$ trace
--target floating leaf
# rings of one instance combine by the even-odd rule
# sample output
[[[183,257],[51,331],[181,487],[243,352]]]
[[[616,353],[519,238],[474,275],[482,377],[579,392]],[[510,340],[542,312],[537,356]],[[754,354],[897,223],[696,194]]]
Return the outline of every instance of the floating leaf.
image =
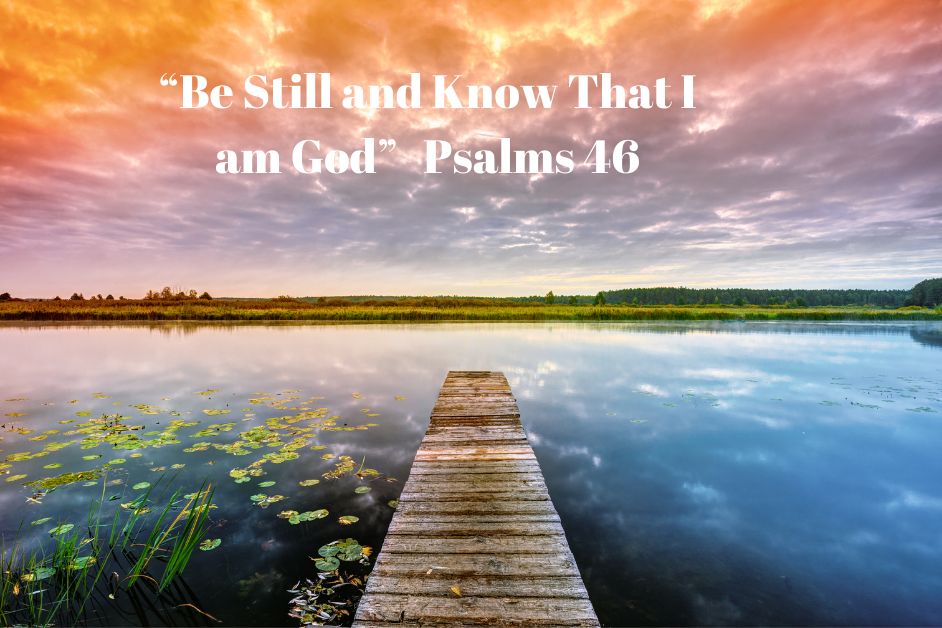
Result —
[[[340,564],[339,560],[333,557],[329,557],[325,558],[322,558],[316,561],[315,560],[315,565],[319,570],[326,571],[332,571],[338,568]]]
[[[98,455],[93,455],[83,456],[82,459],[85,460],[91,460],[96,459],[102,457],[102,454],[96,454]]]
[[[325,460],[333,459],[336,456],[333,454],[325,454],[320,457]]]
[[[327,448],[327,446],[321,445],[311,446],[311,450],[322,450]]]
[[[80,412],[75,412],[76,416],[90,416],[92,412],[88,411],[78,411]]]
[[[21,479],[25,478],[28,476],[25,474],[21,474],[19,475],[15,475],[10,477],[5,480],[8,482],[12,482]]]
[[[828,401],[823,401],[818,405],[831,406],[837,406],[842,405],[838,402]]]
[[[131,487],[135,490],[139,490],[147,488],[150,486],[150,482],[141,482],[136,484]]]
[[[274,485],[277,483],[274,481],[268,481],[259,483],[260,488],[261,487],[265,487],[266,488]]]
[[[641,423],[648,422],[647,420],[631,420],[632,423]]]
[[[50,518],[52,517],[45,517],[32,522],[32,525],[40,525],[52,519]]]
[[[58,536],[64,534],[70,531],[75,526],[72,524],[62,524],[51,530],[50,529],[48,534]]]
[[[295,516],[299,514],[297,511],[290,510],[288,511],[284,511],[275,516],[279,518],[287,518]]]
[[[339,523],[346,525],[349,525],[359,521],[359,518],[355,516],[341,516],[339,519]]]
[[[388,505],[394,509],[398,507],[399,501],[400,500],[392,500],[388,502]]]
[[[204,551],[208,551],[217,548],[221,543],[221,539],[208,539],[201,542],[199,548]]]
[[[92,556],[85,556],[74,559],[69,566],[71,570],[77,570],[86,569],[90,563],[94,563],[96,561],[96,557]]]
[[[55,569],[50,567],[39,567],[34,572],[26,574],[22,577],[22,581],[27,582],[37,582],[49,578],[55,574]]]
[[[919,407],[915,408],[907,408],[906,411],[921,412],[936,413],[936,411],[928,407]]]
[[[300,486],[310,486],[315,485],[319,483],[319,480],[313,479],[309,480],[306,480],[299,483]]]
[[[356,488],[354,492],[358,494],[363,494],[367,493],[371,491],[371,487],[361,486]]]
[[[461,597],[460,588],[457,586],[453,586],[449,589],[459,597]]]
[[[247,477],[241,477],[235,479],[235,483],[242,483],[249,482],[251,478]]]
[[[126,462],[126,459],[120,458],[113,460],[107,464],[122,464]]]
[[[43,468],[49,469],[58,468],[64,466],[60,463],[54,463],[49,465],[45,465]]]
[[[257,495],[252,495],[250,498],[252,501],[259,502],[263,501],[267,499],[267,495],[263,494],[255,494]]]

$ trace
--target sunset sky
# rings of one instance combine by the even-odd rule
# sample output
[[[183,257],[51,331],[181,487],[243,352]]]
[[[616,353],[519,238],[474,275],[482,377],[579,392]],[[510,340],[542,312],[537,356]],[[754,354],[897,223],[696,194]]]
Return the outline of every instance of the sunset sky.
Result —
[[[107,293],[135,297],[168,284],[226,296],[401,294],[517,295],[587,293],[632,286],[905,288],[942,270],[942,1],[792,1],[524,2],[495,0],[372,2],[60,2],[0,3],[0,289],[22,297]],[[595,140],[636,140],[641,167],[633,174],[595,174],[583,165],[570,174],[453,174],[451,161],[441,161],[445,174],[424,174],[425,140],[447,140],[455,150],[497,150],[499,138],[510,137],[514,149],[572,150],[579,165]],[[552,108],[434,109],[435,75],[461,75],[457,85],[558,85]],[[291,73],[331,73],[333,109],[244,109],[244,80],[253,73],[290,82]],[[291,149],[302,139],[319,140],[325,149],[357,150],[365,137],[396,139],[396,150],[376,154],[376,174],[299,175],[291,165]],[[590,109],[579,109],[569,75],[607,73],[625,88],[666,78],[673,104],[669,109],[600,109],[600,89],[590,89]],[[411,72],[422,74],[422,109],[344,109],[341,104],[346,85],[405,85]],[[161,75],[202,74],[212,86],[226,83],[235,93],[230,109],[182,109],[182,86],[161,86]],[[282,174],[217,174],[218,151],[279,150]],[[681,109],[683,75],[695,75],[695,109]]]

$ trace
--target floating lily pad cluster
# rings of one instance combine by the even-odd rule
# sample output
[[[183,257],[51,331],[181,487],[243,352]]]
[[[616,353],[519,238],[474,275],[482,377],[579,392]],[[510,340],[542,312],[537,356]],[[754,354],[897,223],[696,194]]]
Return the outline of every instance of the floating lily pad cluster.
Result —
[[[341,561],[350,562],[358,562],[361,564],[369,564],[369,556],[371,552],[371,548],[367,547],[362,547],[359,542],[352,538],[348,538],[343,540],[334,541],[319,548],[318,553],[322,558],[316,560],[315,565],[320,571],[334,571],[339,567]]]
[[[295,525],[307,521],[311,521],[317,519],[321,519],[329,515],[329,511],[322,509],[314,511],[309,511],[301,513],[292,510],[280,512],[276,517],[288,519],[289,523]]]

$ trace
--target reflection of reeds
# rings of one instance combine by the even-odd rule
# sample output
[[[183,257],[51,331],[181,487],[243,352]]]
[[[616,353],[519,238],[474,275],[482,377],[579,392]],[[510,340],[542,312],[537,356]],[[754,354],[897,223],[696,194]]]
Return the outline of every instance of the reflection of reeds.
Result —
[[[103,492],[101,500],[91,500],[86,529],[72,528],[60,534],[51,534],[37,545],[30,537],[36,523],[25,528],[22,522],[9,548],[5,538],[0,540],[3,573],[0,577],[0,626],[16,625],[45,626],[55,623],[76,623],[89,601],[98,598],[98,602],[114,600],[122,584],[127,583],[125,590],[129,592],[139,577],[154,583],[150,588],[159,598],[182,572],[205,532],[214,489],[203,484],[199,492],[182,507],[178,503],[179,490],[173,494],[152,527],[143,551],[136,555],[128,546],[137,547],[136,538],[147,526],[148,505],[153,486],[131,503],[126,520],[122,522],[122,509],[118,509],[110,521],[103,522],[102,506],[105,500]],[[159,583],[145,571],[153,558],[165,564]],[[174,507],[181,510],[165,529],[163,522]],[[131,594],[135,609],[141,608],[138,594]],[[174,606],[196,606],[174,599]],[[102,575],[112,571],[112,577],[101,583]],[[53,530],[61,530],[66,523],[60,522]],[[118,575],[119,570],[126,574],[123,578]]]
[[[74,301],[0,302],[0,320],[45,321],[191,321],[214,322],[247,321],[320,321],[324,322],[377,321],[528,321],[561,320],[585,321],[632,320],[724,320],[742,318],[746,320],[942,320],[942,311],[929,309],[889,310],[850,306],[833,306],[812,308],[747,306],[742,307],[717,305],[647,306],[610,305],[602,306],[546,305],[542,303],[520,303],[505,301],[427,298],[397,301],[371,301],[356,303],[339,300],[316,303],[282,300],[260,301]]]

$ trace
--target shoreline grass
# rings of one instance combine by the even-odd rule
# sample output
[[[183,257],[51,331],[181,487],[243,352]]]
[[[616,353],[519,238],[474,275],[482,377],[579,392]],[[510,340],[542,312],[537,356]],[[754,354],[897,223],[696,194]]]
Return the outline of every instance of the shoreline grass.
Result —
[[[456,321],[576,321],[733,320],[761,321],[765,320],[870,321],[942,321],[942,308],[931,309],[915,307],[892,309],[852,306],[809,307],[709,305],[648,305],[644,306],[616,305],[548,305],[540,303],[496,303],[459,301],[451,299],[424,299],[412,301],[359,303],[312,303],[284,300],[260,301],[161,301],[150,300],[130,301],[70,301],[10,302],[0,303],[0,321],[253,321],[374,322],[393,321],[417,322]]]

